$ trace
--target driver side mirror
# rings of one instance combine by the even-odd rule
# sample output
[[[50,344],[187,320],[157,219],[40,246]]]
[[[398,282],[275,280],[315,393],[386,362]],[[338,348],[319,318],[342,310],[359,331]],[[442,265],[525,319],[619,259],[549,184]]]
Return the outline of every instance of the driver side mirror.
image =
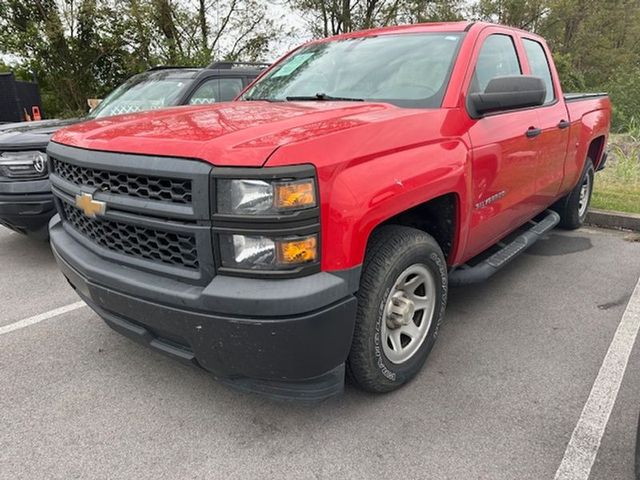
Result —
[[[469,110],[473,118],[481,118],[484,114],[538,106],[543,105],[546,97],[546,86],[540,77],[518,75],[516,76],[510,76],[498,77],[491,79],[483,93],[473,93],[469,95]]]

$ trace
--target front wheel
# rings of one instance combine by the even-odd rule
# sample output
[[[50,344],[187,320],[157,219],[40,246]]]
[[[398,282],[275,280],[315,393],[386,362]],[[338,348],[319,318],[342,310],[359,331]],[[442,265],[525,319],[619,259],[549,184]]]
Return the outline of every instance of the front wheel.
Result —
[[[358,297],[358,307],[352,348],[347,363],[347,370],[351,379],[364,390],[375,392],[387,392],[397,389],[416,375],[425,361],[436,339],[446,306],[448,281],[446,263],[441,249],[433,238],[420,230],[401,226],[383,226],[374,233],[367,250]]]

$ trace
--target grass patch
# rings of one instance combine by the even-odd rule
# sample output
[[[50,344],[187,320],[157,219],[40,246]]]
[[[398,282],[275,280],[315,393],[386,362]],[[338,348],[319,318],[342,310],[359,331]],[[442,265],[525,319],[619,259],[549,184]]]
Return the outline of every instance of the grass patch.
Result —
[[[640,138],[633,135],[612,135],[610,141],[609,158],[604,170],[596,174],[592,203],[593,208],[640,214]]]
[[[597,209],[640,214],[640,189],[625,189],[621,186],[611,185],[603,186],[598,180],[595,185],[591,206]]]

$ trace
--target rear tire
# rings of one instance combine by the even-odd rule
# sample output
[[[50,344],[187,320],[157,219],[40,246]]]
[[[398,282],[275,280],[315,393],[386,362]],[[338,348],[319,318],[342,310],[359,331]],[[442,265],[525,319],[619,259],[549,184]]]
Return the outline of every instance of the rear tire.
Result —
[[[358,296],[358,305],[354,335],[347,365],[347,371],[351,380],[362,389],[372,392],[388,392],[398,388],[413,378],[419,372],[435,342],[443,318],[447,300],[448,280],[446,263],[442,252],[436,241],[429,235],[419,230],[402,226],[384,226],[374,232],[367,250]]]
[[[572,230],[579,228],[583,225],[586,219],[593,191],[594,179],[594,169],[592,160],[588,157],[580,179],[572,191],[566,196],[557,202],[552,208],[560,215],[561,219],[559,225],[562,228]]]

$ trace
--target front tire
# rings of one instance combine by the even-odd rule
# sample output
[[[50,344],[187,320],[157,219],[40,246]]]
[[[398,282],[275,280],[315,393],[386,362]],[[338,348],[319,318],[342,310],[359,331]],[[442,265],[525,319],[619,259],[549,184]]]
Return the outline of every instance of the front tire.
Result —
[[[429,235],[419,230],[402,226],[384,226],[374,232],[367,251],[358,296],[358,305],[354,335],[347,365],[347,371],[352,381],[362,389],[372,392],[388,392],[398,388],[413,378],[419,372],[434,344],[443,318],[447,300],[448,282],[446,263],[442,252],[436,241]]]
[[[592,195],[594,182],[594,169],[592,160],[588,157],[584,169],[579,181],[570,193],[555,204],[552,208],[560,215],[561,219],[559,225],[562,228],[572,230],[580,228],[584,223],[586,219]]]

